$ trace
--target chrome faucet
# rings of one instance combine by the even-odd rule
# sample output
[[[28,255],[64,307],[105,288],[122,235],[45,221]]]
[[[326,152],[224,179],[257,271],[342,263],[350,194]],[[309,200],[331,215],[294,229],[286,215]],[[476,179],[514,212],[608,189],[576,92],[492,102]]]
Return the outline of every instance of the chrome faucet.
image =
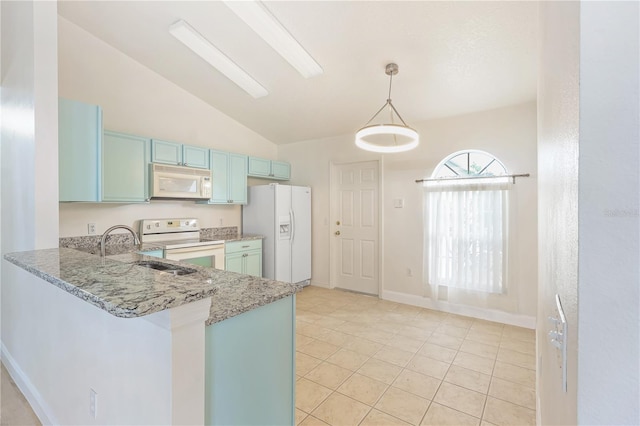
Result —
[[[137,234],[131,227],[124,225],[116,225],[109,228],[104,232],[102,236],[100,246],[101,244],[101,256],[105,258],[106,252],[105,243],[107,237],[110,232],[116,229],[124,229],[130,231],[134,238],[134,244],[139,246],[140,242]]]

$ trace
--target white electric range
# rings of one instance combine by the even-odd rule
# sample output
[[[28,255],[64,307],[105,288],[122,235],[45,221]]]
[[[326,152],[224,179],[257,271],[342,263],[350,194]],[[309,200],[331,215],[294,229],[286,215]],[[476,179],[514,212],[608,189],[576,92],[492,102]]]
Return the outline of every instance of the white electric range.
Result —
[[[224,240],[213,240],[201,238],[198,220],[194,218],[177,218],[173,219],[146,219],[140,221],[140,239],[142,243],[153,243],[164,248],[164,258],[219,269],[224,269],[225,261]]]

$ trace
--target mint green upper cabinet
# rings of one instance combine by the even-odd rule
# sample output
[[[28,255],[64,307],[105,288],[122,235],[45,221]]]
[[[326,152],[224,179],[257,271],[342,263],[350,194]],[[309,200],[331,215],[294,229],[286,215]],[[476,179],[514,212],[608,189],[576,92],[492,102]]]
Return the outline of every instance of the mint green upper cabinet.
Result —
[[[275,179],[289,180],[291,175],[291,167],[289,163],[277,161],[271,161],[271,168],[272,178]]]
[[[248,175],[254,177],[270,177],[271,171],[271,160],[264,159],[255,157],[249,157],[248,162]]]
[[[151,153],[151,144],[149,139],[137,136],[118,133],[104,130],[104,135],[102,155],[102,201],[111,202],[147,202],[149,197],[148,190],[148,165]]]
[[[100,192],[101,160],[100,156],[102,141],[102,109],[98,106],[60,98],[59,101],[58,116],[59,178],[59,201],[68,202],[74,201],[89,202],[100,202]]]
[[[183,164],[184,166],[200,168],[205,169],[209,169],[210,167],[209,149],[195,146],[183,145]]]
[[[247,156],[243,155],[230,153],[229,156],[229,199],[236,204],[247,204]]]
[[[176,165],[182,165],[182,144],[154,139],[152,141],[152,162]]]
[[[159,163],[193,167],[198,168],[209,169],[209,149],[201,147],[179,144],[181,143],[153,139],[151,142],[151,148],[152,162]]]
[[[210,155],[210,160],[212,175],[212,198],[210,199],[210,203],[228,203],[229,198],[228,189],[228,173],[229,169],[228,162],[229,153],[211,150]]]
[[[248,175],[252,177],[263,178],[275,180],[289,180],[291,171],[290,164],[285,162],[269,160],[255,157],[249,157],[248,162]]]
[[[247,204],[247,156],[243,155],[220,151],[210,150],[210,160],[212,175],[212,198],[204,203],[209,204]]]

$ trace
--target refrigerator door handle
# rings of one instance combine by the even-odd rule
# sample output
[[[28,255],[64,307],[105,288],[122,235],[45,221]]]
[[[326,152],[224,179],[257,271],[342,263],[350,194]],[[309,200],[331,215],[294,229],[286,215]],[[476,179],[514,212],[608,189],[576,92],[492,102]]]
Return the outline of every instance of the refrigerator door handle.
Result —
[[[294,210],[290,210],[291,226],[291,235],[290,239],[292,244],[295,237],[295,228],[296,230],[295,221],[295,215],[293,211]]]

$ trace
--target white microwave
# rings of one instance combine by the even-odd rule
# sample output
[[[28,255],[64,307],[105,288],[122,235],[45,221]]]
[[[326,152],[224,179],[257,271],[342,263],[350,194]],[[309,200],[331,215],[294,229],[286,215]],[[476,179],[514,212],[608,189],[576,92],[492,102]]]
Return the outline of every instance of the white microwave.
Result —
[[[200,169],[188,167],[174,166],[152,163],[150,172],[151,196],[152,199],[175,199],[206,200],[211,198],[212,189],[211,174],[211,170]]]

